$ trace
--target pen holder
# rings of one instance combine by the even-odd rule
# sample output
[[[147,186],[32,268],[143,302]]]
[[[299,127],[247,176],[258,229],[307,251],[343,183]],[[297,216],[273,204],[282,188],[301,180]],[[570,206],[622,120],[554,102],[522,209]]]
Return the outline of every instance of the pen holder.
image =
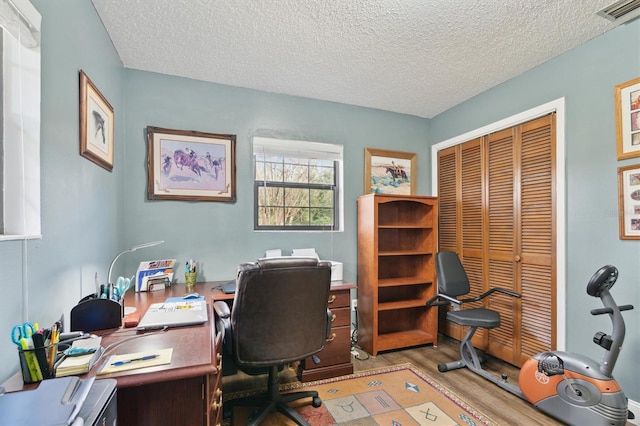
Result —
[[[57,343],[34,349],[26,349],[18,348],[19,358],[23,381],[26,384],[39,382],[52,377],[51,370],[55,362],[55,359],[57,355]]]
[[[191,272],[189,273],[185,273],[185,282],[186,286],[193,286],[196,284],[197,272]]]

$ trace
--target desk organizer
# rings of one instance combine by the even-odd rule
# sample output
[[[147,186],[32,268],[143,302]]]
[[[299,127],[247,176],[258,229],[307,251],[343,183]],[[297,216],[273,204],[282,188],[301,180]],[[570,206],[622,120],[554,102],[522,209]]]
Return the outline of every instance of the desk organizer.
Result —
[[[123,307],[120,303],[110,299],[94,298],[84,299],[71,310],[70,317],[70,331],[77,331],[92,332],[90,331],[114,328],[118,328],[122,325]]]

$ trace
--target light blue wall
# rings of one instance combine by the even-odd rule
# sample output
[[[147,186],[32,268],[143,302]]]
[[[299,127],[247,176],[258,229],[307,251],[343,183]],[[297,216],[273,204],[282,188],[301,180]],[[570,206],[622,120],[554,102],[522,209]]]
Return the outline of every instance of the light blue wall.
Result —
[[[125,160],[125,239],[129,243],[161,239],[166,240],[161,252],[183,263],[187,258],[194,258],[201,263],[202,280],[221,280],[234,278],[238,262],[251,261],[263,256],[266,249],[283,248],[288,255],[293,248],[316,247],[322,259],[332,259],[344,262],[344,280],[356,281],[356,198],[363,193],[364,147],[385,148],[418,153],[418,168],[424,171],[418,186],[419,193],[426,194],[428,190],[426,169],[429,163],[428,150],[426,146],[428,121],[417,117],[333,103],[280,95],[131,70],[126,70],[126,98],[127,110]],[[251,141],[255,134],[340,144],[344,145],[345,219],[344,232],[323,233],[311,232],[253,232],[253,181]],[[236,135],[237,202],[233,204],[217,202],[146,201],[146,150],[145,127],[150,126]],[[184,283],[183,274],[178,274],[178,281]],[[128,256],[130,267],[136,268]]]
[[[93,292],[95,271],[105,281],[110,260],[121,246],[123,224],[122,219],[123,154],[122,144],[124,129],[123,102],[124,72],[118,56],[91,3],[78,0],[32,0],[34,5],[42,15],[41,80],[41,186],[42,240],[0,242],[0,286],[2,290],[0,301],[0,382],[18,369],[17,352],[9,337],[11,326],[27,318],[48,327],[64,312],[67,322],[70,309],[84,295]],[[79,69],[84,70],[112,105],[115,111],[116,163],[114,171],[110,173],[79,155]]]
[[[610,324],[607,316],[591,317],[588,310],[599,306],[599,301],[586,294],[586,284],[593,273],[606,263],[618,266],[620,277],[612,292],[619,304],[635,304],[636,310],[624,313],[627,325],[626,341],[614,373],[628,396],[635,401],[640,401],[640,370],[637,363],[640,358],[640,249],[640,241],[620,241],[618,230],[617,167],[640,163],[640,159],[616,161],[616,136],[614,100],[614,86],[640,76],[640,22],[636,21],[618,28],[433,118],[430,123],[429,141],[434,144],[486,125],[561,97],[566,100],[566,206],[567,210],[566,235],[558,235],[567,241],[566,289],[567,295],[567,349],[585,354],[599,361],[603,350],[592,343],[593,334],[600,330],[610,332]]]

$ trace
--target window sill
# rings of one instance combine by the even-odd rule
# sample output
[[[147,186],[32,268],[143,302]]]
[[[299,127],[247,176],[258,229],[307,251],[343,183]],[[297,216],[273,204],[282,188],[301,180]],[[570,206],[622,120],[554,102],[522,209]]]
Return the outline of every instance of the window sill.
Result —
[[[38,235],[0,235],[0,241],[23,240],[42,239],[42,235],[40,234],[36,234]]]

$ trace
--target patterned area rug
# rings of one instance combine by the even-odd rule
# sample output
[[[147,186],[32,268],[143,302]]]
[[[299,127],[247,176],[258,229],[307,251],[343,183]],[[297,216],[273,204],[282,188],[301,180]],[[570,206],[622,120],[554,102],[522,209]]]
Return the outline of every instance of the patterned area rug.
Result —
[[[281,386],[281,392],[305,389],[312,389],[318,391],[323,403],[320,408],[313,408],[308,401],[296,409],[313,426],[342,425],[357,426],[380,425],[400,426],[431,425],[490,425],[496,423],[456,396],[443,386],[409,363],[396,366],[360,372],[355,374],[315,382],[286,384]],[[234,408],[231,421],[227,420],[226,424],[237,426],[245,425],[252,408],[246,407]],[[273,413],[262,424],[266,426],[273,425],[293,425],[294,423],[280,413]],[[259,391],[230,394],[225,401],[247,396],[258,395]]]

